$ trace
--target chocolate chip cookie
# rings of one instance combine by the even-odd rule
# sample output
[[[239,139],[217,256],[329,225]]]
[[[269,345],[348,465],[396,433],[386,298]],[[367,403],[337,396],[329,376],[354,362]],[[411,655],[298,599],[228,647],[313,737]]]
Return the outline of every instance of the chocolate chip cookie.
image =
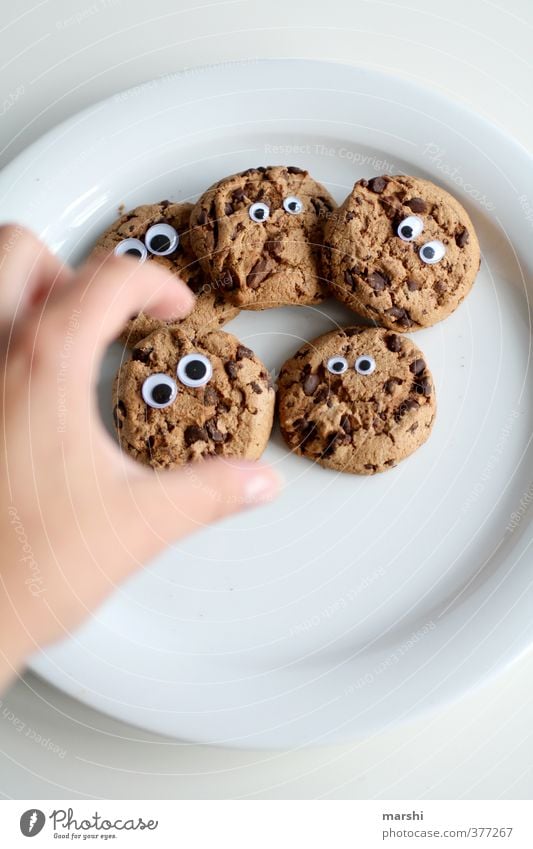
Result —
[[[433,325],[453,312],[470,291],[480,265],[480,248],[471,220],[460,203],[443,189],[424,179],[399,175],[359,180],[345,201],[330,218],[325,229],[325,246],[323,252],[323,272],[333,294],[356,313],[388,328],[403,332]]]
[[[335,206],[335,202],[324,187],[315,181],[308,172],[296,167],[269,166],[250,169],[219,181],[201,196],[191,214],[191,240],[193,248],[205,272],[215,289],[224,291],[228,300],[238,307],[249,309],[263,309],[282,305],[319,303],[326,293],[319,271],[319,257],[324,222]]]
[[[142,205],[123,215],[102,235],[92,252],[92,256],[102,256],[113,252],[118,255],[126,254],[136,258],[141,262],[154,260],[179,276],[197,296],[196,304],[191,314],[182,320],[166,323],[172,326],[179,326],[187,332],[195,333],[199,329],[216,328],[224,325],[238,314],[239,310],[225,300],[223,292],[215,290],[209,283],[195,257],[191,247],[189,225],[192,204],[164,201],[154,204]],[[120,340],[131,347],[157,328],[162,322],[141,313],[128,322],[121,335]]]
[[[189,462],[214,455],[252,459],[260,458],[272,429],[275,395],[268,372],[256,355],[233,336],[223,331],[211,331],[194,337],[175,327],[161,327],[133,347],[130,361],[123,364],[116,377],[114,389],[114,419],[120,445],[134,458],[157,469],[177,467]]]
[[[282,368],[279,381],[279,417],[283,437],[292,451],[338,471],[369,475],[387,470],[412,453],[428,439],[435,416],[436,405],[433,381],[422,354],[410,339],[381,328],[352,327],[326,334],[303,346]]]

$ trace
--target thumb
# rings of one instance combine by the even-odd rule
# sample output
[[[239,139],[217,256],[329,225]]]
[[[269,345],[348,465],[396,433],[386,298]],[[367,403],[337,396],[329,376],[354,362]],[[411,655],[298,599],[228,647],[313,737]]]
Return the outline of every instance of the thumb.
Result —
[[[244,509],[271,501],[280,490],[281,482],[277,473],[267,465],[244,461],[223,458],[192,463],[175,472],[163,472],[147,474],[129,481],[129,492],[140,520],[132,520],[131,509],[127,510],[128,534],[131,543],[132,527],[135,527],[136,545],[140,558],[145,559],[152,556],[173,541]]]

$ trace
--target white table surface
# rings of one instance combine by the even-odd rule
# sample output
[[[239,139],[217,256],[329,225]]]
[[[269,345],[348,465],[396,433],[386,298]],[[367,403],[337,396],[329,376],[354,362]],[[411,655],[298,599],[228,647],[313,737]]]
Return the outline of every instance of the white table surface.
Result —
[[[165,0],[22,0],[3,4],[0,25],[0,168],[43,132],[85,106],[128,86],[186,67],[243,58],[278,56],[300,56],[361,63],[407,76],[466,103],[531,147],[533,132],[531,113],[533,6],[529,0],[391,0]],[[0,709],[0,795],[9,798],[361,798],[530,798],[533,794],[533,651],[489,685],[452,706],[401,729],[390,729],[347,746],[284,752],[246,752],[181,744],[122,724],[81,705],[28,674],[4,695]]]

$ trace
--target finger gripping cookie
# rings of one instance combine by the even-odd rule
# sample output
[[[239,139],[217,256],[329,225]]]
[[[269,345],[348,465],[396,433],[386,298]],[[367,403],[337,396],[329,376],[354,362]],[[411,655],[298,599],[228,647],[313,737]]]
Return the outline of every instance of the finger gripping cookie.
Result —
[[[170,468],[214,455],[252,459],[258,459],[265,448],[272,429],[275,395],[268,372],[256,355],[233,336],[222,331],[214,331],[195,337],[189,337],[179,328],[160,328],[138,343],[132,351],[131,359],[122,366],[117,375],[114,387],[114,421],[121,447],[136,459],[155,468]]]
[[[319,271],[319,254],[322,243],[323,223],[336,205],[329,193],[304,170],[294,167],[271,166],[251,169],[221,180],[205,192],[197,202],[191,216],[191,242],[201,264],[215,289],[225,291],[228,299],[238,307],[250,309],[261,309],[283,305],[317,303],[326,295]]]
[[[381,328],[353,327],[326,334],[305,345],[282,367],[279,380],[278,398],[281,433],[291,450],[325,466],[340,471],[369,475],[389,469],[415,451],[429,436],[435,415],[436,405],[433,381],[423,355],[410,339]]]
[[[379,177],[358,181],[344,202],[330,218],[325,227],[323,258],[324,277],[336,297],[354,311],[380,325],[402,332],[429,326],[445,318],[456,309],[471,289],[480,264],[480,248],[471,220],[460,203],[443,189],[424,179],[401,175]]]
[[[210,328],[215,329],[225,324],[237,315],[240,310],[227,302],[221,290],[215,291],[209,283],[196,259],[190,243],[189,220],[193,206],[189,203],[173,203],[164,201],[154,204],[142,205],[123,215],[100,237],[92,252],[92,257],[104,256],[110,253],[132,256],[140,262],[155,261],[179,277],[195,294],[197,299],[193,311],[183,319],[165,323],[169,326],[180,327],[186,332],[193,333]],[[131,347],[159,327],[161,322],[141,313],[127,323],[120,337],[121,342]]]

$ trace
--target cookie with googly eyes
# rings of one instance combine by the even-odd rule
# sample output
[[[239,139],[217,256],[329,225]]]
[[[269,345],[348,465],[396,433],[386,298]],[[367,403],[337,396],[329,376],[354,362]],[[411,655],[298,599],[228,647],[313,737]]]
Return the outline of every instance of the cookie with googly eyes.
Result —
[[[323,257],[324,275],[334,295],[355,312],[382,326],[402,332],[430,326],[447,317],[458,307],[470,290],[480,266],[480,248],[474,228],[468,214],[458,201],[443,189],[424,179],[401,175],[376,177],[370,180],[359,180],[347,198],[326,224]]]
[[[222,331],[211,331],[195,337],[186,334],[179,328],[160,328],[138,343],[132,350],[131,359],[122,365],[115,380],[113,416],[120,444],[132,457],[157,469],[171,468],[214,455],[255,460],[263,453],[272,429],[275,395],[267,369],[255,354],[232,335]]]
[[[361,475],[370,475],[392,468],[422,445],[429,437],[436,413],[436,404],[433,380],[422,353],[410,339],[382,328],[352,327],[326,334],[303,346],[281,369],[278,387],[278,400],[281,431],[290,449],[328,468]]]
[[[319,257],[324,221],[336,205],[329,193],[304,170],[294,167],[271,166],[250,169],[219,181],[200,197],[191,214],[191,243],[205,272],[215,287],[223,287],[229,300],[238,307],[248,309],[263,309],[282,305],[319,303],[327,293],[320,278]]]
[[[103,234],[93,249],[92,256],[102,256],[111,253],[131,256],[141,262],[156,261],[181,278],[196,295],[197,301],[191,314],[182,320],[167,323],[193,333],[200,329],[221,327],[238,315],[239,309],[228,303],[221,290],[215,290],[207,280],[191,248],[189,225],[192,204],[163,201],[155,204],[142,205],[123,215]],[[141,313],[127,322],[120,337],[121,342],[131,347],[158,327],[162,322]]]

